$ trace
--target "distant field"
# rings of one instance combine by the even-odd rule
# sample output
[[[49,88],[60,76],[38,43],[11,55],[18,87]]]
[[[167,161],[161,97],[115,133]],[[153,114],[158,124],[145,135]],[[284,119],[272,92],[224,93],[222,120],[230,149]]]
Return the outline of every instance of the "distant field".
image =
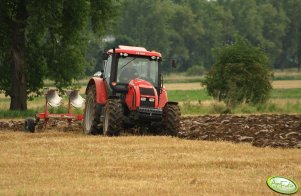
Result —
[[[201,89],[197,90],[172,90],[168,91],[168,100],[180,102],[181,110],[183,115],[210,114],[218,114],[225,110],[225,105],[217,102],[213,100],[213,98],[208,95],[205,89]],[[250,106],[244,105],[239,107],[232,112],[237,113],[301,113],[301,88],[291,89],[273,89],[271,94],[271,98],[269,102],[265,105]],[[22,118],[30,116],[34,116],[35,113],[43,111],[44,103],[44,98],[42,97],[35,98],[33,101],[28,101],[28,106],[29,110],[25,111],[8,111],[9,105],[9,99],[1,97],[0,100],[0,118]],[[66,96],[62,106],[58,108],[50,108],[50,112],[59,113],[63,113],[67,112],[67,101]],[[82,109],[73,109],[73,112],[78,113],[82,113]]]
[[[185,73],[186,72],[182,72],[180,73],[176,73],[164,74],[164,83],[166,84],[191,83],[201,83],[205,76],[204,75],[200,76],[190,76]],[[282,80],[286,81],[295,80],[301,80],[301,72],[299,72],[295,69],[290,69],[283,71],[284,72],[278,70],[274,71],[274,81]],[[79,86],[86,87],[88,81],[90,77],[86,77],[82,79],[75,83],[75,85]],[[53,82],[46,80],[45,82],[45,86],[49,87],[53,87]]]
[[[226,142],[213,142],[184,140],[168,137],[155,137],[149,136],[145,137],[129,136],[113,138],[96,136],[86,136],[81,133],[73,132],[60,132],[53,130],[34,134],[27,134],[22,132],[0,131],[0,195],[145,195],[271,195],[275,194],[266,186],[266,180],[272,175],[278,175],[290,177],[300,185],[301,180],[300,149],[283,149],[261,148],[254,147],[249,144],[234,144]]]
[[[185,73],[170,73],[172,74],[167,74],[164,78],[165,83],[192,83],[196,82],[201,83],[201,82],[204,78],[204,76],[190,76]],[[301,80],[301,72],[297,72],[299,71],[296,69],[289,69],[282,71],[278,70],[274,70],[274,80]]]
[[[198,83],[192,82],[194,83],[166,83],[165,85],[168,90],[193,90],[202,89],[205,87],[200,84],[202,83]],[[273,81],[272,85],[274,89],[284,89],[297,88],[301,88],[301,80],[280,80],[276,81]]]
[[[181,101],[189,101],[208,100],[212,100],[213,98],[207,94],[206,90],[204,89],[200,89],[202,90],[174,90],[168,91],[168,97],[170,100]],[[271,98],[274,99],[293,99],[291,98],[300,99],[301,102],[301,88],[294,88],[290,89],[273,89],[271,93]]]
[[[183,73],[178,73],[176,74],[171,74],[166,76],[164,80],[164,84],[168,90],[168,96],[169,100],[181,102],[182,113],[187,115],[192,114],[202,114],[219,113],[224,107],[222,104],[213,102],[212,97],[208,96],[204,88],[201,84],[202,77],[194,76],[188,76]],[[273,83],[273,88],[270,101],[266,107],[258,106],[260,109],[248,108],[243,107],[243,109],[235,112],[244,113],[260,112],[293,113],[301,113],[301,80],[292,80],[301,77],[301,74],[295,70],[288,70],[284,72],[276,71],[275,74],[275,78],[280,78],[284,80],[275,80]],[[28,101],[28,106],[29,110],[24,112],[14,111],[7,111],[9,107],[9,99],[0,93],[0,118],[11,118],[9,117],[22,118],[28,116],[33,116],[38,111],[43,111],[44,97],[40,97],[36,98],[32,101]],[[80,85],[80,93],[84,96],[86,85],[88,78],[79,81],[77,85]],[[51,110],[51,112],[66,112],[66,107],[67,101],[65,97],[64,105],[60,108]],[[51,86],[51,81],[46,81],[46,86]],[[83,110],[76,110],[75,113],[81,113]]]

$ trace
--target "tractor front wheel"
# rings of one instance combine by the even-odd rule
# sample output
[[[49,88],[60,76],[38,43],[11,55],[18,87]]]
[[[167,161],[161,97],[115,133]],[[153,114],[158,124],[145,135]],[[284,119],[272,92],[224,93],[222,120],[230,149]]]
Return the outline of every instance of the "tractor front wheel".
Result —
[[[97,108],[96,97],[96,89],[94,85],[88,89],[85,106],[84,112],[83,129],[84,133],[87,134],[94,134],[92,135],[99,134],[101,131],[102,130],[98,128],[98,124],[100,123],[100,118],[101,112],[99,108]]]
[[[181,114],[179,106],[175,104],[166,104],[163,110],[163,120],[162,120],[164,132],[165,134],[173,136],[177,136],[178,133],[180,129],[180,118]]]
[[[106,104],[104,113],[104,117],[103,134],[107,136],[118,136],[123,126],[123,118],[122,105],[119,99],[112,99],[112,100],[108,100],[107,104]]]

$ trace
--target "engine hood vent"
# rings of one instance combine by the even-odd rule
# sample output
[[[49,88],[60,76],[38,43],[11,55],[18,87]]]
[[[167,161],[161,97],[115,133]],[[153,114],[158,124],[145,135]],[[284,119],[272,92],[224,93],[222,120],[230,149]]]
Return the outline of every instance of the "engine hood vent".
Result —
[[[156,96],[155,95],[155,93],[153,88],[147,88],[139,87],[140,93],[142,95]]]

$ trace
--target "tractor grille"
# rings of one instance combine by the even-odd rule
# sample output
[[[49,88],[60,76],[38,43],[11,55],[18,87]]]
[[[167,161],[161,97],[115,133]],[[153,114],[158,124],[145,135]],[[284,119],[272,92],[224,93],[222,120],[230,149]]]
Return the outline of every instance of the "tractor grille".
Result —
[[[146,98],[146,101],[140,101],[140,107],[153,108],[155,107],[155,102],[153,101],[154,102],[149,101],[149,98]]]
[[[147,95],[154,96],[155,94],[153,88],[147,88],[139,87],[140,91],[140,94],[143,95]]]

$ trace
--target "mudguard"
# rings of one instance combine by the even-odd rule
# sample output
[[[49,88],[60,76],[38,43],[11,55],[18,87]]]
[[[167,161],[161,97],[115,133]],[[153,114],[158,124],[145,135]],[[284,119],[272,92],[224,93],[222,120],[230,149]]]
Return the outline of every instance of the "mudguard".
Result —
[[[86,89],[85,94],[87,94],[87,92],[90,86],[95,85],[96,89],[96,102],[101,105],[105,105],[106,104],[108,99],[107,92],[107,88],[106,81],[102,78],[96,77],[92,77],[89,81]]]
[[[159,104],[159,108],[164,108],[164,107],[168,101],[167,92],[166,93],[166,89],[163,85],[162,91],[160,95]]]

